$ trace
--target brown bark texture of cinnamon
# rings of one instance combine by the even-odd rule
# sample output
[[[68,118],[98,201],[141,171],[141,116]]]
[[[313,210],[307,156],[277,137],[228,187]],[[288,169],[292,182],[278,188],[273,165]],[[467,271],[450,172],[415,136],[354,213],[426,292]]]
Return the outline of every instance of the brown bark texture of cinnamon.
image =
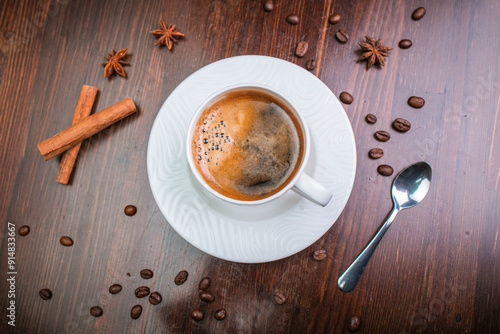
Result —
[[[51,137],[37,144],[39,150],[46,161],[63,152],[107,127],[137,111],[135,104],[130,97],[129,97],[121,101],[86,118]]]
[[[72,125],[73,125],[86,118],[90,115],[96,96],[98,91],[96,87],[85,85],[83,85],[81,91],[77,105],[73,116]],[[63,184],[68,184],[72,172],[80,149],[81,142],[66,151],[62,157],[56,178],[56,182]]]

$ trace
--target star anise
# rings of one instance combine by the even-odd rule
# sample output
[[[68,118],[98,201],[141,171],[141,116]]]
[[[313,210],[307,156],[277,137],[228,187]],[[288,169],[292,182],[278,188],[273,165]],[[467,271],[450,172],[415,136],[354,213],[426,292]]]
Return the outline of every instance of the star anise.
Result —
[[[156,45],[161,46],[162,44],[167,46],[168,49],[171,50],[173,46],[173,43],[177,42],[178,39],[184,36],[184,34],[176,30],[176,26],[174,25],[168,25],[168,28],[166,25],[164,21],[160,19],[160,25],[161,29],[151,31],[151,34],[157,35],[161,35],[161,37],[156,41],[154,45]]]
[[[389,57],[388,51],[392,50],[392,47],[386,46],[381,44],[381,38],[376,41],[371,37],[365,35],[366,42],[360,42],[358,43],[363,51],[362,55],[358,58],[357,62],[367,60],[366,70],[370,69],[374,64],[379,64],[383,67],[385,64],[384,57]]]
[[[107,62],[102,64],[105,68],[104,69],[104,77],[109,77],[115,72],[124,77],[126,76],[126,72],[122,67],[130,64],[122,59],[125,55],[128,49],[123,49],[118,51],[118,52],[113,49],[113,53],[112,55],[108,53],[108,56],[106,56]]]

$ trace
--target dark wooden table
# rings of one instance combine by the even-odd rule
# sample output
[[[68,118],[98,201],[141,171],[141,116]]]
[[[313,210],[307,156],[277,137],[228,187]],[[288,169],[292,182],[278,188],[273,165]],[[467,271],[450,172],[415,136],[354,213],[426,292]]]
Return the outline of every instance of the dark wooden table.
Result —
[[[360,333],[498,333],[500,329],[500,42],[500,3],[496,0],[468,1],[276,1],[273,12],[264,12],[263,1],[226,0],[212,1],[136,1],[4,0],[0,2],[0,72],[1,228],[0,333],[39,333],[347,333],[352,317],[361,319]],[[344,106],[355,133],[358,163],[354,187],[346,208],[330,230],[306,250],[283,260],[261,264],[232,263],[212,257],[190,245],[170,227],[154,200],[147,179],[146,154],[150,130],[161,105],[178,84],[199,68],[222,58],[250,54],[274,56],[303,66],[312,58],[318,63],[312,72],[338,96],[343,90],[352,93],[355,102]],[[94,112],[130,96],[140,111],[83,142],[70,186],[54,182],[61,157],[45,162],[35,145],[70,125],[80,90],[85,83],[100,89]],[[342,293],[335,281],[373,236],[391,209],[390,187],[393,178],[377,175],[378,164],[391,164],[397,172],[414,161],[427,160],[434,170],[430,192],[419,206],[400,213],[371,260],[354,292]],[[393,47],[385,67],[365,71],[365,64],[357,63],[358,44],[368,34]],[[126,67],[127,77],[103,78],[103,56],[113,49],[129,48],[131,66]],[[160,17],[186,35],[171,50],[156,47],[150,30],[157,29]],[[164,301],[156,307],[134,297],[133,289],[145,284],[162,293]],[[32,231],[25,237],[15,234],[15,273],[9,274],[9,226],[17,228],[28,224]],[[198,281],[209,275],[216,302],[204,305],[198,298]],[[409,133],[397,133],[389,126],[397,116],[413,123]],[[412,94],[426,99],[423,109],[413,109],[405,103]],[[300,40],[309,41],[309,49],[302,59],[294,55],[295,47]],[[376,142],[372,133],[383,128],[393,135],[387,143]],[[370,161],[366,152],[376,146],[384,148],[384,158]],[[183,268],[189,272],[188,281],[179,287],[173,284],[174,277]],[[135,303],[145,306],[142,316],[134,321],[128,314]],[[422,5],[428,12],[420,21],[411,20],[412,11]],[[347,44],[340,44],[334,37],[339,28],[351,35]],[[190,312],[198,307],[206,313],[201,322],[190,319]],[[138,272],[147,267],[156,273],[150,281],[143,281]],[[311,255],[317,249],[326,249],[327,259],[315,262]],[[88,313],[94,304],[102,307],[105,315],[96,319]],[[127,204],[137,205],[138,213],[130,218],[122,213]],[[224,321],[215,321],[213,313],[221,306],[228,311]],[[109,295],[108,286],[119,282],[124,288],[119,295]],[[37,292],[44,287],[53,291],[52,300],[42,300]],[[66,234],[76,242],[72,247],[63,247],[58,240]],[[9,325],[9,304],[15,301],[15,327]],[[413,47],[403,50],[397,44],[403,37],[413,40]],[[279,290],[287,299],[283,306],[275,303],[272,296]],[[328,24],[328,17],[336,11],[343,17],[337,25]],[[300,20],[294,27],[284,20],[290,14],[297,14]],[[379,117],[375,126],[364,122],[368,112]]]

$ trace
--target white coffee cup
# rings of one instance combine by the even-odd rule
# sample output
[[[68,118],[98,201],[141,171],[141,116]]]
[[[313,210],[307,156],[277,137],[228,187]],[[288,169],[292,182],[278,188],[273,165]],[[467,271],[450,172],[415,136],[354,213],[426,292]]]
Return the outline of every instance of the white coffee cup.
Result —
[[[325,206],[331,201],[332,193],[306,174],[304,172],[308,159],[310,151],[310,136],[306,121],[301,114],[285,96],[277,90],[262,84],[252,83],[244,83],[226,87],[216,92],[207,98],[197,109],[192,119],[187,132],[186,143],[186,157],[192,172],[200,184],[210,193],[216,197],[231,203],[242,205],[255,205],[267,203],[282,196],[291,189],[298,194],[318,205]],[[304,137],[303,144],[303,151],[302,160],[298,162],[299,166],[295,176],[287,182],[286,186],[276,193],[264,198],[255,200],[240,200],[231,198],[220,193],[211,187],[205,180],[196,167],[192,150],[193,135],[200,117],[203,113],[205,109],[213,104],[223,96],[229,93],[238,91],[241,90],[248,90],[259,91],[272,96],[285,104],[299,122]]]

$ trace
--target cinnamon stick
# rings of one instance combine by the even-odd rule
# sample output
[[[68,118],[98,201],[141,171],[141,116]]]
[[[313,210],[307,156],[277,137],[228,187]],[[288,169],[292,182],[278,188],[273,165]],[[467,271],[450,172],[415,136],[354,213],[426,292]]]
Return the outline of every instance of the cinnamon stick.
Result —
[[[50,138],[38,143],[37,146],[44,159],[48,160],[72,147],[118,121],[136,112],[136,107],[131,98],[127,98],[103,110],[92,115],[69,127]]]
[[[73,125],[86,118],[90,115],[97,93],[97,88],[92,86],[83,85],[81,91],[74,113],[72,124]],[[76,161],[81,144],[80,142],[66,151],[63,155],[56,178],[56,182],[63,184],[68,184],[74,165]]]

